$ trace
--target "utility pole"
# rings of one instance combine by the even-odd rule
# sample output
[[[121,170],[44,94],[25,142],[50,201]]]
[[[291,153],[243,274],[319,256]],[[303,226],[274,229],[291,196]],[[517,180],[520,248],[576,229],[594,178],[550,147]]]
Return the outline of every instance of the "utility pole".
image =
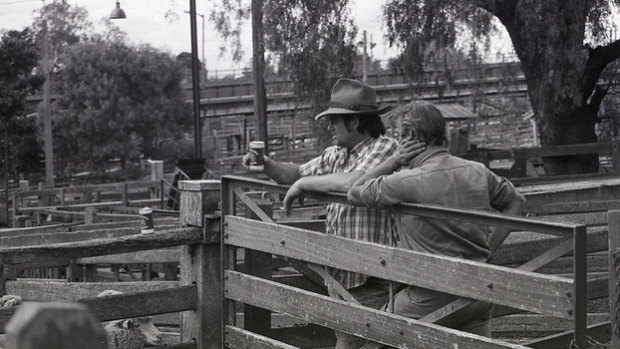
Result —
[[[205,50],[205,15],[200,13],[196,13],[196,15],[201,17],[202,23],[202,37],[201,56],[202,64],[204,69],[203,70],[203,78],[206,83],[207,75],[206,65]],[[188,11],[183,11],[186,13],[190,14],[190,12]]]
[[[196,30],[197,32],[196,13],[196,0],[190,0],[190,19],[191,41],[191,52],[192,74],[192,87],[194,123],[194,155],[197,159],[202,158],[202,147],[200,115],[200,85],[198,69],[197,44],[197,37]]]
[[[252,14],[252,33],[253,55],[253,65],[255,93],[254,101],[255,115],[255,128],[257,132],[257,140],[265,141],[265,154],[268,154],[268,137],[266,113],[266,96],[264,78],[264,51],[263,14],[263,0],[252,0],[251,6]]]
[[[5,178],[4,187],[4,201],[5,217],[7,224],[11,221],[9,215],[9,169],[8,171],[9,163],[9,150],[8,127],[8,122],[4,130],[4,180]]]
[[[362,62],[363,82],[366,83],[367,79],[367,69],[368,71],[367,64],[367,32],[365,29],[363,32],[363,55]]]
[[[47,21],[43,21],[42,40],[43,48],[41,64],[40,63],[45,79],[42,89],[42,103],[41,112],[42,110],[44,144],[45,164],[45,183],[48,188],[52,188],[55,186],[54,179],[53,143],[52,134],[52,125],[50,105],[50,95],[52,71],[52,62],[50,62],[50,56],[49,29],[47,25]]]

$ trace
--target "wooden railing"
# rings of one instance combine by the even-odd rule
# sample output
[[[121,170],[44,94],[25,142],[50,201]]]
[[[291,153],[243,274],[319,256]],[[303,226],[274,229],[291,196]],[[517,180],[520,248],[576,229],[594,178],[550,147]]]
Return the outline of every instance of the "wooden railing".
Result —
[[[595,178],[615,176],[620,175],[620,155],[618,142],[606,142],[602,143],[572,144],[568,145],[539,147],[504,149],[474,149],[470,152],[466,154],[460,154],[459,156],[484,163],[487,167],[495,160],[507,160],[514,161],[510,169],[503,169],[497,170],[498,174],[511,178],[515,184],[523,185],[556,181],[569,181],[587,178]],[[533,163],[540,163],[542,158],[576,155],[583,155],[586,154],[596,154],[600,157],[605,156],[609,157],[608,172],[602,171],[598,173],[583,175],[569,175],[539,176],[534,172]]]
[[[494,256],[495,262],[503,260],[521,264],[515,268],[465,260],[342,238],[321,233],[321,220],[273,221],[279,209],[278,196],[288,188],[268,182],[240,177],[226,176],[221,179],[221,193],[213,190],[220,186],[212,181],[185,181],[181,183],[181,228],[159,230],[151,235],[122,233],[103,238],[94,232],[76,234],[76,238],[42,245],[15,244],[0,249],[0,261],[3,269],[0,293],[34,295],[48,301],[63,297],[82,300],[99,320],[183,311],[178,348],[304,348],[333,345],[332,329],[350,333],[380,344],[401,348],[443,348],[457,346],[461,348],[533,348],[568,347],[571,343],[583,349],[591,334],[586,326],[588,293],[601,293],[601,282],[587,282],[586,253],[604,237],[597,231],[588,232],[585,224],[554,222],[530,218],[418,204],[401,204],[394,208],[404,214],[466,221],[553,236],[527,258],[516,262],[511,246],[503,246]],[[145,249],[180,246],[180,282],[66,283],[44,284],[31,280],[17,280],[11,276],[15,267],[33,260],[52,263],[59,258],[94,258],[113,253],[130,253]],[[419,320],[415,320],[357,305],[352,299],[340,300],[326,296],[324,286],[332,281],[321,266],[344,269],[394,281],[447,292],[463,298]],[[476,301],[496,303],[496,316],[526,311],[571,322],[573,328],[569,332],[519,345],[449,329],[441,325],[457,311]],[[572,254],[572,267],[569,276],[546,275],[535,271],[560,257]],[[306,193],[307,200],[347,203],[343,194]],[[114,288],[128,293],[112,300],[91,298],[97,291]],[[610,221],[610,238],[617,245],[620,226],[617,211]],[[0,310],[0,328],[15,311],[10,308]],[[222,217],[212,216],[220,198]],[[277,205],[266,195],[255,195],[256,191],[273,193]],[[42,289],[54,290],[52,297],[43,298]],[[276,328],[275,320],[296,325]],[[245,304],[244,314],[239,314],[236,302]],[[306,277],[290,272],[291,265]],[[614,329],[619,320],[611,317],[611,325]]]
[[[582,347],[586,342],[586,229],[583,225],[557,223],[485,212],[416,204],[400,205],[396,208],[400,213],[455,220],[460,220],[554,235],[571,239],[572,243],[553,248],[516,269],[346,239],[303,229],[283,226],[273,222],[254,205],[242,197],[242,189],[259,190],[281,193],[286,191],[286,187],[244,178],[225,176],[222,180],[224,295],[227,300],[224,310],[223,341],[227,343],[239,343],[239,349],[257,341],[269,341],[271,347],[280,347],[281,343],[235,327],[233,302],[239,302],[287,314],[317,324],[363,337],[372,341],[400,348],[412,347],[443,348],[456,345],[460,348],[516,348],[520,346],[431,325],[423,319],[419,321],[367,308],[280,284],[235,270],[235,249],[240,247],[321,265],[353,271],[406,284],[410,284],[445,292],[475,300],[489,302],[515,309],[543,314],[573,321],[573,342]],[[572,250],[574,257],[572,277],[560,277],[533,272],[540,267]],[[234,216],[239,199],[264,222]],[[309,198],[347,203],[345,195],[308,193]],[[451,312],[444,309],[442,315],[433,314],[433,322],[440,322]],[[461,308],[465,304],[452,304]]]
[[[156,232],[152,234],[140,234],[139,225],[129,226],[113,226],[126,223],[105,223],[85,225],[60,225],[53,227],[42,227],[6,230],[1,231],[0,256],[0,294],[20,295],[25,301],[77,301],[87,306],[97,320],[101,321],[160,314],[183,312],[181,321],[176,322],[184,324],[173,348],[205,348],[209,347],[203,339],[203,330],[211,318],[220,323],[218,315],[213,319],[209,307],[217,307],[218,301],[205,299],[211,290],[209,281],[203,282],[204,270],[219,264],[219,244],[213,242],[219,234],[219,219],[215,218],[216,223],[204,226],[205,211],[197,208],[193,193],[202,198],[209,197],[212,202],[197,202],[199,206],[212,211],[219,198],[219,183],[210,183],[207,188],[203,186],[202,191],[182,190],[182,200],[187,201],[189,195],[191,203],[186,206],[182,226],[171,227],[155,221]],[[144,250],[159,250],[179,246],[176,255],[181,269],[179,281],[115,282],[70,282],[58,280],[17,279],[16,275],[17,269],[62,263],[71,260],[94,263],[101,262],[100,258],[111,255],[139,253]],[[0,309],[0,329],[4,329],[7,322],[19,307]],[[95,294],[107,289],[115,289],[126,294],[96,299]],[[218,251],[208,260],[196,256],[205,256],[207,250]],[[215,192],[214,196],[207,196],[206,191]]]

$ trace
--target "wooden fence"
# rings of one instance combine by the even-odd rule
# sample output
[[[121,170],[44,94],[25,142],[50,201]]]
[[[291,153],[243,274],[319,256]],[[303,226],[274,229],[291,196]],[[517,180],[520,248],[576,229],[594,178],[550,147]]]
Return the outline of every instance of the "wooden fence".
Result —
[[[319,232],[322,222],[314,220],[274,222],[272,209],[278,210],[264,194],[254,199],[253,192],[272,192],[277,199],[288,187],[242,177],[226,176],[221,179],[221,195],[214,191],[214,181],[186,181],[181,184],[181,228],[159,230],[151,235],[132,234],[101,238],[97,233],[76,235],[76,239],[42,245],[26,244],[0,248],[0,260],[2,267],[1,293],[24,295],[26,300],[81,299],[100,321],[121,318],[183,311],[178,348],[309,348],[333,344],[332,329],[355,334],[374,342],[401,348],[565,348],[572,344],[584,349],[590,333],[586,325],[587,312],[586,304],[592,285],[587,279],[587,252],[590,246],[590,234],[585,225],[418,204],[405,204],[394,208],[403,213],[431,217],[469,221],[558,237],[548,248],[515,268],[465,260],[341,238]],[[180,245],[180,282],[96,283],[44,282],[17,280],[10,275],[16,266],[33,260],[53,262],[59,258],[81,258],[162,248]],[[341,290],[344,300],[327,297],[323,289],[327,283],[339,289],[319,265],[333,267],[458,295],[463,298],[417,321],[358,305]],[[442,326],[449,317],[458,315],[458,310],[478,300],[497,304],[496,314],[507,314],[525,311],[570,321],[572,331],[521,345],[452,330]],[[552,261],[568,254],[573,256],[570,275],[558,276],[534,272]],[[619,211],[610,214],[610,239],[616,245],[620,234]],[[344,194],[306,193],[310,200],[346,202]],[[91,298],[96,292],[111,288],[131,293],[101,299]],[[0,328],[14,312],[14,308],[0,309]],[[221,220],[212,215],[214,203],[221,199]],[[274,326],[283,317],[295,322],[296,326]],[[507,250],[494,257],[508,259],[513,251]],[[618,319],[611,317],[611,329],[615,328]],[[306,277],[291,271],[291,265]],[[617,280],[610,276],[609,284]]]
[[[226,176],[222,180],[224,295],[227,304],[224,309],[223,343],[239,343],[230,347],[253,347],[247,343],[270,342],[270,347],[282,347],[282,343],[267,339],[260,332],[253,334],[235,327],[233,301],[239,302],[287,314],[323,326],[357,335],[373,341],[400,348],[416,346],[427,348],[444,348],[456,345],[460,348],[516,348],[520,346],[432,325],[428,322],[440,323],[456,308],[462,308],[466,304],[454,304],[419,321],[365,308],[357,305],[283,285],[267,279],[235,270],[235,249],[240,247],[321,265],[353,271],[398,282],[437,290],[476,300],[494,303],[504,307],[543,314],[573,321],[573,342],[583,348],[586,342],[586,256],[587,242],[585,225],[567,224],[468,210],[461,210],[427,205],[405,204],[396,209],[403,213],[440,218],[473,221],[494,226],[502,226],[570,238],[572,243],[553,248],[516,269],[339,238],[304,229],[278,225],[243,195],[243,189],[285,192],[286,188],[264,182]],[[573,250],[574,263],[571,277],[560,277],[532,272],[536,269]],[[235,216],[237,199],[247,205],[263,222]],[[346,203],[346,197],[336,194],[323,195],[309,193],[312,198]]]
[[[528,147],[505,149],[473,149],[466,154],[460,154],[459,156],[484,163],[488,167],[494,168],[492,162],[509,162],[509,168],[501,168],[494,170],[499,174],[512,179],[518,184],[526,184],[541,183],[553,181],[568,181],[586,178],[595,178],[616,176],[620,175],[620,144],[616,142],[601,143],[575,144],[570,145],[539,147]],[[584,154],[598,154],[603,169],[599,169],[599,173],[584,175],[573,175],[547,176],[537,173],[545,170],[538,171],[535,166],[542,165],[542,159],[546,157],[556,157],[572,155],[582,155]]]
[[[158,180],[138,181],[44,189],[31,190],[27,187],[11,191],[10,212],[13,227],[23,227],[38,226],[43,224],[42,220],[47,219],[51,221],[86,221],[89,214],[85,210],[89,208],[106,212],[100,212],[97,216],[98,222],[132,220],[140,207],[147,206],[165,209],[171,200],[173,206],[178,199],[178,189],[171,183],[162,178]]]

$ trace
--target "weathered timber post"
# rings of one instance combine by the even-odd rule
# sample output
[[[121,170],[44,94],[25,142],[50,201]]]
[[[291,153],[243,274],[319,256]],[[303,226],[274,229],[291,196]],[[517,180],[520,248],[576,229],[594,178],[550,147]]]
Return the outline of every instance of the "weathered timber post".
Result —
[[[249,331],[263,335],[268,335],[271,330],[271,311],[246,304],[244,307],[244,328]],[[248,274],[257,276],[266,279],[271,279],[271,254],[249,249],[245,249],[245,266]],[[273,217],[273,206],[271,200],[266,198],[262,198],[253,200],[261,210],[263,210],[268,217]],[[246,214],[249,218],[256,219],[261,219],[252,211],[247,209]]]
[[[183,246],[180,262],[181,285],[196,285],[197,291],[197,308],[193,311],[187,311],[182,313],[181,334],[181,342],[195,341],[197,349],[219,349],[223,347],[221,340],[221,320],[222,287],[221,283],[219,219],[213,215],[217,209],[220,198],[220,182],[216,180],[188,180],[179,182],[181,225],[186,226],[199,226],[203,228],[203,243]]]
[[[234,186],[231,179],[223,177],[221,184],[221,234],[222,238],[220,243],[222,276],[221,283],[223,296],[225,294],[224,289],[226,279],[223,274],[224,270],[235,269],[236,259],[236,248],[233,246],[229,246],[225,243],[227,223],[226,215],[236,215],[236,197],[233,191]],[[231,325],[236,325],[235,302],[222,297],[220,305],[221,309],[220,327],[221,331],[220,336],[220,342],[225,345],[226,335],[226,326]]]
[[[620,141],[616,140],[614,140],[612,154],[611,153],[612,160],[612,172],[615,176],[620,175]]]
[[[150,180],[156,182],[160,182],[163,186],[164,170],[164,162],[161,160],[148,160],[148,162],[151,166],[151,176]],[[152,199],[157,198],[156,191],[161,188],[149,188],[150,193],[149,197]],[[162,204],[160,208],[164,209],[163,202],[163,189],[161,189],[159,195],[160,195]]]
[[[6,326],[6,333],[7,349],[81,349],[85,348],[94,349],[107,349],[107,336],[101,325],[86,306],[78,303],[49,302],[47,303],[26,303],[19,308]]]
[[[128,185],[127,183],[123,183],[121,194],[121,199],[123,207],[124,206],[129,206],[128,189]]]
[[[620,210],[608,211],[608,228],[609,250],[609,293],[610,311],[611,335],[610,348],[620,348]]]
[[[95,207],[86,207],[84,213],[85,214],[84,219],[84,224],[93,224],[96,222],[97,218],[97,208]]]
[[[0,264],[0,295],[5,295],[6,293],[6,281],[9,280],[15,280],[17,277],[17,272],[15,266],[11,264]]]

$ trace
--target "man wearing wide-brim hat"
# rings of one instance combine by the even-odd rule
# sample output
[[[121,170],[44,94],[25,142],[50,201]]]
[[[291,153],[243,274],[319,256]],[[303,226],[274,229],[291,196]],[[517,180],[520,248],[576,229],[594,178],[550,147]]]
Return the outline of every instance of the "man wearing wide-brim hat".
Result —
[[[304,191],[326,192],[331,191],[347,192],[353,183],[367,171],[387,160],[389,156],[397,150],[398,143],[394,139],[384,136],[385,128],[380,115],[388,109],[378,107],[375,90],[362,82],[350,79],[340,79],[334,84],[328,109],[317,115],[314,119],[329,118],[329,129],[335,133],[336,145],[326,148],[321,155],[301,165],[278,162],[265,156],[264,173],[281,184],[292,184],[284,200],[285,213],[289,214],[293,200],[301,196]],[[392,242],[392,221],[389,214],[382,209],[359,207],[331,202],[326,209],[326,233],[359,240],[385,244]],[[363,305],[377,309],[384,305],[388,296],[389,283],[384,280],[342,270],[332,270],[333,277],[340,283]],[[359,348],[364,345],[365,340],[344,333],[336,332],[337,340],[336,349]],[[247,155],[244,159],[246,166],[249,159]]]

